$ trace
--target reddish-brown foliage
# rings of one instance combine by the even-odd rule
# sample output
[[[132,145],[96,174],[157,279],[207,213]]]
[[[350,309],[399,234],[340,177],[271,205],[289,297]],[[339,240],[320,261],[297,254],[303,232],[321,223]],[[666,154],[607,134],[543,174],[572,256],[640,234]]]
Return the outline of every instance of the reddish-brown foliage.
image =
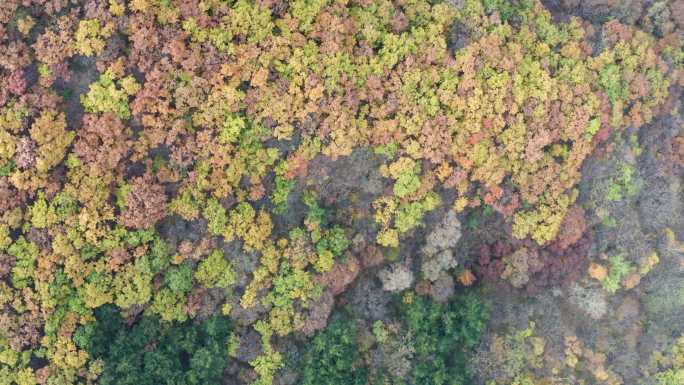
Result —
[[[684,2],[680,1],[673,1],[670,5],[672,19],[676,22],[680,29],[684,29]]]
[[[7,87],[9,91],[15,95],[22,96],[26,90],[27,84],[24,74],[24,71],[20,69],[15,70],[9,75]]]
[[[670,154],[669,154],[673,162],[679,166],[684,168],[684,136],[680,135],[672,139],[672,144]]]
[[[0,278],[2,278],[7,277],[15,263],[15,257],[12,256],[8,254],[2,253],[0,253]]]
[[[335,304],[334,297],[330,290],[325,290],[321,296],[310,303],[309,310],[306,315],[303,327],[300,330],[307,336],[313,335],[316,331],[324,329],[327,325],[328,318]]]
[[[346,262],[337,262],[330,271],[320,276],[316,277],[316,281],[321,284],[327,286],[330,290],[332,295],[336,296],[343,292],[346,287],[356,278],[360,271],[360,266],[357,258],[347,253]]]
[[[517,256],[516,250],[527,250],[523,255],[535,255],[532,260],[524,259],[524,273],[527,279],[521,287],[530,293],[534,293],[543,288],[559,284],[567,285],[581,278],[589,259],[587,257],[591,241],[583,230],[581,233],[576,230],[585,228],[583,216],[584,212],[573,208],[572,220],[576,229],[569,232],[561,237],[557,242],[545,247],[541,247],[529,241],[521,242],[516,240],[508,241],[497,241],[491,244],[480,246],[478,262],[475,270],[478,275],[490,282],[499,282],[503,276],[516,278],[519,273],[514,265],[507,267],[507,263],[515,263],[518,258],[510,256]]]
[[[22,42],[13,41],[8,44],[0,46],[2,49],[2,55],[0,55],[0,67],[3,67],[11,71],[19,70],[25,67],[31,63],[31,50],[26,44]]]
[[[125,196],[125,207],[120,216],[119,221],[125,226],[138,229],[152,226],[166,215],[167,198],[164,192],[164,187],[153,182],[150,177],[138,177],[133,180],[131,184],[131,191]]]
[[[28,197],[26,192],[18,190],[12,185],[7,177],[0,177],[0,214],[13,209],[22,205],[26,201]]]
[[[562,224],[557,239],[550,247],[551,250],[561,253],[570,246],[573,245],[580,240],[587,228],[584,211],[580,205],[574,205],[569,211]]]
[[[47,29],[38,37],[32,47],[38,60],[43,63],[49,65],[54,65],[63,62],[73,55],[72,36],[73,30],[75,26],[75,22],[79,17],[73,13],[63,16],[59,18],[55,27]]]
[[[79,131],[78,136],[74,145],[74,151],[85,163],[90,165],[90,172],[98,174],[106,173],[116,170],[121,160],[125,158],[129,152],[132,142],[129,138],[125,127],[119,118],[113,113],[106,113],[101,115],[95,115],[89,114],[85,115],[83,127]]]

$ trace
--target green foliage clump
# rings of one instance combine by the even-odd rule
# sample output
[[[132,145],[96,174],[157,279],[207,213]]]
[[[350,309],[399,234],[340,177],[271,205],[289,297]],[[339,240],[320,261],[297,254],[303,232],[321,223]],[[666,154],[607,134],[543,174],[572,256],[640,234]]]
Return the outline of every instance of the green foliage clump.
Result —
[[[586,135],[590,138],[592,137],[599,131],[600,127],[600,119],[598,118],[593,118],[595,119],[590,120],[589,124],[587,127],[586,131]]]
[[[440,199],[438,195],[431,193],[426,196],[423,200],[419,201],[401,204],[399,205],[395,220],[395,226],[400,234],[407,232],[417,227],[422,224],[422,219],[427,212],[433,210],[439,205]]]
[[[531,10],[534,6],[534,0],[521,0],[517,1],[503,0],[483,0],[482,3],[486,12],[488,13],[498,12],[502,20],[506,22],[523,16]]]
[[[543,337],[535,336],[535,332],[536,324],[531,321],[526,329],[511,329],[503,336],[495,334],[489,347],[491,355],[491,367],[496,368],[490,375],[494,378],[487,382],[488,385],[506,384],[517,385],[533,385],[538,383],[530,372],[531,368],[543,368],[543,357],[546,346],[546,342]]]
[[[616,64],[609,64],[599,72],[599,84],[607,95],[611,103],[615,103],[626,98],[629,94],[628,86],[622,78],[621,68]]]
[[[29,211],[31,215],[31,224],[36,228],[45,228],[47,225],[47,216],[48,206],[43,193],[41,192],[30,208]]]
[[[256,211],[253,206],[246,202],[241,202],[235,208],[231,210],[228,216],[228,223],[223,235],[226,240],[230,241],[237,237],[244,241],[244,248],[250,250],[260,250],[264,247],[266,239],[270,236],[272,228],[272,223],[270,215],[264,210]]]
[[[164,282],[172,291],[180,293],[186,293],[192,289],[193,283],[193,270],[189,263],[185,262],[177,266],[172,267],[167,270],[164,278]]]
[[[223,288],[227,288],[234,284],[236,279],[236,275],[231,264],[225,260],[222,250],[213,250],[207,257],[200,262],[195,273],[195,278],[202,286],[209,288],[218,287]]]
[[[327,217],[327,211],[319,203],[317,197],[315,193],[311,191],[305,191],[302,197],[302,201],[307,207],[307,211],[306,215],[305,222],[309,228],[319,228],[326,225]]]
[[[278,273],[273,279],[271,291],[265,296],[262,302],[265,304],[269,304],[280,311],[286,312],[287,314],[294,313],[293,307],[296,300],[301,299],[307,299],[315,296],[320,293],[320,287],[313,280],[310,273],[301,269],[294,268],[287,262],[283,262],[279,267]],[[279,334],[284,335],[291,329],[288,319],[282,329],[273,330]]]
[[[226,228],[228,220],[225,209],[217,199],[212,197],[207,200],[207,204],[202,213],[204,217],[208,221],[207,228],[210,233],[214,235],[219,235],[223,234]]]
[[[308,191],[303,194],[303,201],[308,209],[305,220],[305,224],[311,235],[311,239],[315,246],[316,252],[320,257],[329,261],[326,265],[331,265],[334,258],[339,258],[347,249],[349,245],[349,241],[343,228],[337,225],[331,226],[328,222],[328,214],[327,210],[321,207],[314,193]],[[328,271],[325,268],[320,271]]]
[[[164,287],[156,293],[154,295],[151,303],[147,310],[150,314],[160,315],[161,319],[168,322],[173,321],[183,322],[187,320],[187,315],[185,310],[186,298],[184,294],[173,290],[167,287]]]
[[[394,158],[399,148],[398,144],[395,142],[391,142],[391,143],[386,145],[376,146],[373,150],[375,154],[383,155],[389,159],[390,159]]]
[[[31,217],[31,223],[34,228],[45,228],[64,221],[71,216],[76,213],[78,209],[76,200],[68,193],[64,192],[57,193],[49,204],[46,200],[44,193],[40,192],[37,198],[29,209]]]
[[[24,236],[20,236],[14,243],[7,248],[7,252],[16,258],[16,261],[12,270],[12,283],[15,288],[20,289],[27,287],[32,282],[34,273],[36,260],[39,253],[38,247],[33,243],[26,240]]]
[[[463,385],[470,384],[470,373],[467,365],[468,361],[468,351],[476,346],[486,326],[489,315],[489,310],[487,305],[474,295],[470,294],[456,299],[444,305],[421,296],[411,296],[400,308],[402,316],[405,320],[407,333],[411,338],[412,344],[415,351],[414,366],[410,376],[410,383],[430,385]]]
[[[310,191],[306,191],[302,198],[308,209],[304,223],[309,231],[311,236],[311,240],[314,244],[318,258],[314,265],[317,271],[324,273],[331,269],[336,259],[342,256],[349,246],[349,240],[343,228],[337,225],[330,226],[328,222],[328,214],[327,210],[320,206],[314,193]]]
[[[253,328],[261,335],[262,349],[262,354],[250,362],[259,377],[252,385],[268,385],[272,384],[276,372],[282,367],[283,363],[282,355],[272,347],[270,340],[274,331],[268,326],[268,324],[259,319]]]
[[[1,224],[0,225],[0,251],[4,251],[5,250],[12,244],[12,240],[10,234],[10,229],[8,225],[4,223],[3,223]]]
[[[608,189],[606,195],[606,199],[613,202],[622,200],[636,195],[640,187],[640,181],[636,175],[635,176],[636,171],[635,167],[629,164],[622,164],[619,171],[619,174],[611,179],[611,183],[608,185]]]
[[[5,177],[11,175],[15,168],[15,164],[12,160],[8,160],[1,166],[0,167],[0,177]]]
[[[256,2],[245,0],[238,0],[234,3],[232,11],[229,16],[224,19],[229,25],[234,35],[240,35],[246,37],[247,41],[251,43],[258,43],[262,41],[272,34],[272,31],[275,26],[272,17],[271,12],[269,8]]]
[[[421,225],[425,214],[439,206],[441,199],[435,192],[428,192],[422,199],[414,201],[399,203],[395,197],[384,196],[379,198],[372,204],[376,211],[375,221],[382,226],[377,236],[377,242],[381,245],[388,247],[399,247],[399,235],[407,232]]]
[[[654,365],[661,369],[661,370],[654,375],[658,385],[678,385],[684,383],[684,337],[679,337],[668,350],[669,351],[663,353],[659,352],[654,353],[651,359]]]
[[[656,375],[657,385],[679,385],[684,383],[684,368],[680,368],[678,369],[671,369],[661,372]]]
[[[230,30],[222,26],[211,28],[200,28],[194,18],[190,18],[182,22],[182,28],[189,33],[193,41],[202,43],[208,41],[221,52],[232,52],[233,48],[232,41],[233,36]]]
[[[389,331],[387,329],[383,321],[381,320],[376,320],[372,325],[372,332],[377,341],[380,345],[387,343],[390,337]]]
[[[294,188],[295,182],[284,177],[276,174],[275,182],[275,186],[270,198],[272,203],[274,207],[274,212],[279,214],[283,213],[287,210],[288,206],[288,199],[291,192]]]
[[[97,322],[78,328],[73,338],[79,347],[85,349],[92,358],[102,360],[105,366],[97,382],[102,385],[157,385],[161,384],[174,385],[182,384],[193,385],[220,385],[223,380],[223,373],[229,362],[227,352],[227,348],[232,329],[227,317],[215,316],[196,324],[189,322],[177,324],[162,323],[157,317],[144,316],[129,327],[115,307],[108,305],[94,311]]]
[[[189,187],[174,198],[169,205],[169,209],[171,212],[179,215],[186,220],[192,220],[197,218],[200,213],[200,206],[203,200],[203,194],[193,187]],[[215,215],[220,215],[220,211],[206,211],[205,215],[207,219],[212,221],[212,231],[216,229],[216,219],[220,219],[220,217],[212,217]],[[211,210],[214,206],[208,206],[206,210]]]
[[[326,329],[316,335],[303,356],[302,369],[302,385],[366,385],[369,375],[367,367],[359,365],[361,358],[357,333],[357,328],[353,321],[338,317],[332,320]]]
[[[108,70],[94,83],[90,84],[88,93],[81,95],[81,103],[87,112],[95,113],[112,112],[116,114],[122,119],[126,119],[130,118],[130,109],[128,103],[128,97],[136,94],[140,87],[132,76],[128,76],[122,79],[118,80],[112,71]]]
[[[154,275],[152,271],[152,267],[148,257],[144,256],[133,263],[126,266],[123,271],[116,275],[113,281],[113,287],[115,295],[115,304],[122,308],[127,308],[136,304],[146,304],[152,297],[152,280]]]
[[[420,177],[421,168],[419,163],[412,159],[407,157],[403,157],[387,166],[383,166],[381,169],[381,173],[395,180],[393,188],[394,195],[399,198],[403,198],[415,192],[419,189],[421,184]]]
[[[394,185],[393,190],[394,193],[397,197],[402,198],[418,190],[420,186],[420,179],[418,174],[413,170],[401,173],[398,177]]]
[[[319,255],[327,252],[331,253],[335,258],[340,257],[349,245],[349,241],[343,229],[339,226],[334,226],[331,228],[326,230],[316,243],[316,250]]]
[[[229,114],[225,119],[225,121],[219,133],[218,139],[220,143],[224,144],[233,143],[237,142],[247,126],[247,124],[244,118],[238,115],[234,114]]]
[[[621,280],[637,268],[634,265],[631,261],[625,259],[623,254],[616,254],[610,258],[610,268],[608,274],[601,282],[605,290],[611,293],[615,293],[620,287]]]
[[[311,28],[314,20],[323,7],[327,5],[329,1],[327,0],[293,0],[290,4],[292,14],[299,22],[299,30],[303,32],[308,32]]]

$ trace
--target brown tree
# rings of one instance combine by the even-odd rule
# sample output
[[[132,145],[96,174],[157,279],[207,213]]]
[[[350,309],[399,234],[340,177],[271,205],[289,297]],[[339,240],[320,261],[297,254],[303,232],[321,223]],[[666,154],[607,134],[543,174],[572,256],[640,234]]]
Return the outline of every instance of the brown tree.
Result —
[[[125,226],[137,229],[148,228],[164,217],[166,213],[167,202],[167,198],[164,191],[164,187],[153,182],[150,176],[135,178],[132,182],[130,191],[125,195],[124,202],[124,208],[119,219],[120,223]]]

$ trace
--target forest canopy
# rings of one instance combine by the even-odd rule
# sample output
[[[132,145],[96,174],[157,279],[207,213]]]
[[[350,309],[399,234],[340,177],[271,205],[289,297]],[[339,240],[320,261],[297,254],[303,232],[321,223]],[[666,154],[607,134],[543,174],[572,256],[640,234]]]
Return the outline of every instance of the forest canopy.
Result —
[[[537,286],[574,283],[587,267],[589,215],[579,202],[583,166],[592,155],[615,153],[615,141],[675,111],[683,82],[682,6],[676,1],[657,1],[640,26],[614,19],[598,23],[575,16],[557,18],[540,0],[291,0],[2,0],[0,6],[0,289],[0,384],[32,385],[109,384],[470,384],[470,358],[485,332],[490,310],[477,285],[493,277],[513,288],[533,291]],[[591,267],[590,273],[610,294],[639,281],[659,262],[658,256],[635,262],[616,254]],[[612,180],[605,198],[617,203],[638,194],[637,171],[626,164]],[[372,279],[384,311],[354,309],[355,302],[377,298],[348,294]],[[494,222],[499,242],[471,242],[481,223]],[[682,375],[674,362],[661,377]]]

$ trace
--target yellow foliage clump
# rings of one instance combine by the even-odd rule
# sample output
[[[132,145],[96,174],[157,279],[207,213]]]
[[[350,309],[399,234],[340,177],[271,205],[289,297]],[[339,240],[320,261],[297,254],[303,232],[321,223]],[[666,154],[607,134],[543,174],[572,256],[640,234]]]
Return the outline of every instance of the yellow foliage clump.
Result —
[[[588,272],[588,273],[590,277],[599,281],[603,281],[607,276],[608,272],[607,268],[603,265],[593,262],[589,265]]]
[[[104,39],[110,37],[114,30],[114,26],[111,24],[106,24],[105,26],[101,26],[100,21],[96,19],[88,19],[80,21],[74,37],[75,37],[74,47],[77,52],[85,56],[91,56],[101,54],[105,47],[106,43]]]

